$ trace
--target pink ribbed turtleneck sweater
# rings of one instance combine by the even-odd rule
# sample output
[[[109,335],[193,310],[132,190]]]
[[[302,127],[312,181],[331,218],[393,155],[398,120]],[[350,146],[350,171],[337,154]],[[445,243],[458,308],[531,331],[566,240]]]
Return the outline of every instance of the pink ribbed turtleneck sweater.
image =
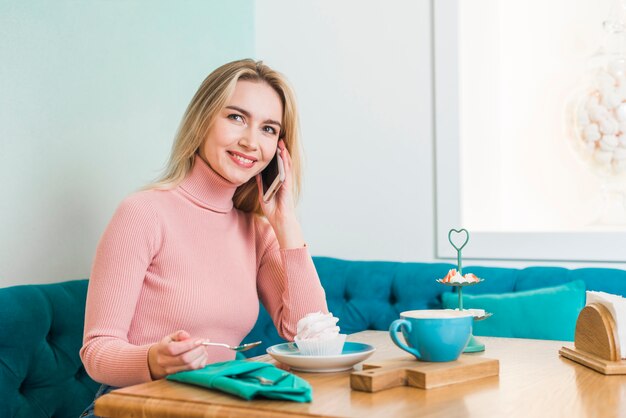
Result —
[[[87,295],[84,340],[80,355],[87,371],[94,380],[114,386],[126,386],[151,380],[147,359],[149,347],[177,330],[186,330],[195,338],[206,338],[236,346],[247,335],[257,320],[260,298],[270,314],[280,334],[288,340],[295,335],[297,321],[307,313],[327,310],[324,293],[307,248],[280,250],[272,228],[265,219],[234,209],[232,199],[235,187],[215,173],[202,159],[196,157],[192,171],[178,187],[170,190],[148,190],[131,195],[122,202],[105,231],[97,248]],[[210,347],[211,361],[224,361],[234,358],[234,353],[225,349]]]

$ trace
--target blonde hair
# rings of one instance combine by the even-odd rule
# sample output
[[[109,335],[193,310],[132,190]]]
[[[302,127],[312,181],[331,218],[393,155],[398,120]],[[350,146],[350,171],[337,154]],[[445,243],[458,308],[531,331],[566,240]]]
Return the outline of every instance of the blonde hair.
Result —
[[[217,114],[225,107],[235,88],[237,81],[243,80],[267,83],[277,92],[281,99],[283,107],[281,138],[290,154],[292,162],[293,195],[297,201],[301,186],[301,157],[298,114],[295,95],[285,77],[260,61],[244,59],[222,65],[207,76],[188,105],[175,138],[169,160],[163,175],[145,189],[170,189],[176,187],[192,169],[196,153],[202,144]],[[234,205],[237,209],[262,215],[262,211],[258,198],[258,190],[255,177],[238,187],[233,198]]]

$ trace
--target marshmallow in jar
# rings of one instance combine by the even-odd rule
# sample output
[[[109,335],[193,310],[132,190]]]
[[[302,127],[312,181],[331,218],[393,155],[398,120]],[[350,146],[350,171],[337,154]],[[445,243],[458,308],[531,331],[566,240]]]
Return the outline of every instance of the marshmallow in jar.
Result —
[[[611,60],[607,66],[599,70],[594,80],[594,86],[582,99],[577,107],[575,124],[578,137],[582,142],[584,147],[591,156],[594,162],[605,171],[614,174],[626,171],[626,56]]]

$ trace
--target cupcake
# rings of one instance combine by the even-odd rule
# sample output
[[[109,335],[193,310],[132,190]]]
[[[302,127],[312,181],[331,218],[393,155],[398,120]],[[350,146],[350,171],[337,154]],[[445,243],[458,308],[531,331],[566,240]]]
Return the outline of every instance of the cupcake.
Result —
[[[315,312],[307,315],[298,322],[297,327],[297,334],[294,339],[302,355],[316,356],[337,355],[341,353],[347,335],[339,333],[340,329],[337,325],[338,318],[332,316],[332,313],[324,314],[321,312]]]

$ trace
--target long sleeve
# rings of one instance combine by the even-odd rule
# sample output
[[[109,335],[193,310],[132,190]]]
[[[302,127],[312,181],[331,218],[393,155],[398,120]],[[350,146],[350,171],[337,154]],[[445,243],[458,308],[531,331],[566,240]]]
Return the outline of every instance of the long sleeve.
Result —
[[[259,296],[272,315],[280,334],[291,339],[296,331],[297,321],[308,312],[326,310],[325,296],[307,249],[281,251],[269,222],[257,222],[255,215],[234,209],[232,199],[237,187],[222,178],[198,157],[191,171],[177,187],[165,190],[147,190],[134,194],[123,201],[107,227],[98,246],[88,289],[83,346],[80,353],[87,372],[96,381],[115,386],[126,386],[151,380],[148,362],[148,348],[176,330],[185,330],[194,338],[207,338],[235,346],[250,332],[258,317]],[[230,361],[234,356],[233,351],[220,347],[206,347],[209,362]]]
[[[159,227],[156,213],[145,200],[131,196],[120,205],[103,235],[97,249],[90,279],[87,297],[83,346],[80,352],[81,358],[89,375],[96,381],[115,386],[126,386],[151,380],[147,359],[150,344],[136,345],[128,343],[128,334],[145,278],[147,269],[159,245]]]
[[[311,257],[307,248],[290,249],[284,250],[280,249],[276,238],[269,224],[257,220],[261,243],[257,283],[260,299],[268,311],[280,335],[287,340],[293,340],[296,334],[298,321],[308,313],[321,311],[327,314],[328,310],[324,291]]]

